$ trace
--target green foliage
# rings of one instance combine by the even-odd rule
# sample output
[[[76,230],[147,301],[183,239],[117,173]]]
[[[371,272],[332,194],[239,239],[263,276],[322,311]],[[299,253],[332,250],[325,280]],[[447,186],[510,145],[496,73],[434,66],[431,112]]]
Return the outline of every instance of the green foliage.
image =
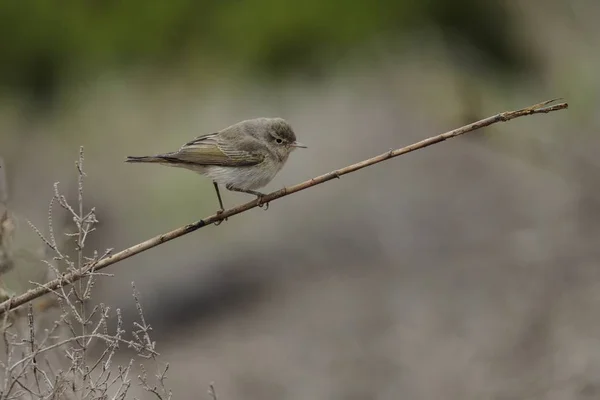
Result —
[[[217,57],[222,62],[238,64],[246,69],[273,74],[323,68],[330,59],[375,37],[398,35],[410,29],[434,25],[477,46],[490,57],[492,67],[518,63],[521,58],[509,38],[510,22],[500,3],[494,1],[466,0],[449,1],[445,0],[326,0],[172,0],[168,1],[148,0],[64,0],[58,3],[45,0],[0,0],[0,83],[29,90],[39,97],[53,92],[59,80],[106,67],[142,63],[162,64],[175,63],[188,56],[200,59]]]
[[[250,1],[226,1],[216,12],[212,27],[214,44],[229,54],[233,54],[251,67],[255,67],[274,73],[314,66],[320,59],[345,50],[375,35],[400,29],[409,12],[410,4],[406,2],[383,0],[362,0],[358,1],[336,0],[305,0],[301,2],[274,0],[254,0]]]
[[[512,74],[527,72],[536,67],[537,62],[531,49],[527,48],[527,41],[520,37],[516,29],[516,25],[506,7],[508,3],[499,0],[489,1],[457,0],[449,1],[426,0],[427,9],[424,15],[444,32],[446,41],[455,47],[467,48],[470,52],[461,51],[456,53],[457,58],[467,58],[463,64],[468,65],[469,63],[490,68],[497,71]]]

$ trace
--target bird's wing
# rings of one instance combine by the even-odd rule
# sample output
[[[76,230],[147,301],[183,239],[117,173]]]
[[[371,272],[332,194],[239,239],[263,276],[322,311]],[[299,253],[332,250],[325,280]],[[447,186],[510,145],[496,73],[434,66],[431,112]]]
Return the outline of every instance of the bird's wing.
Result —
[[[206,135],[200,136],[182,146],[177,152],[171,153],[166,156],[174,161],[202,165],[235,166],[250,166],[258,164],[264,160],[264,156],[260,152],[254,151],[258,144],[254,138],[248,137],[238,140],[232,145],[230,141],[216,133]]]
[[[181,148],[183,148],[187,146],[191,146],[196,144],[203,143],[207,144],[212,143],[216,143],[218,132],[214,132],[216,133],[212,133],[198,136],[194,139],[184,144]]]

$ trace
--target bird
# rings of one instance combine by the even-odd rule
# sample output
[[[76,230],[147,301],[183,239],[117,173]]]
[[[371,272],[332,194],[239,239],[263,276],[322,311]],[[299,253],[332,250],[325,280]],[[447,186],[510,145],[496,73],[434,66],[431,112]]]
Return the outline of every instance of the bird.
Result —
[[[183,145],[176,151],[150,156],[128,156],[125,161],[131,163],[153,163],[187,169],[200,174],[212,180],[220,207],[219,214],[225,210],[219,188],[220,184],[228,190],[251,194],[257,197],[259,206],[263,205],[262,198],[266,195],[256,190],[265,186],[271,181],[287,162],[289,156],[295,149],[308,147],[296,140],[296,136],[290,124],[282,118],[270,118],[262,117],[242,121],[216,132],[199,136]]]

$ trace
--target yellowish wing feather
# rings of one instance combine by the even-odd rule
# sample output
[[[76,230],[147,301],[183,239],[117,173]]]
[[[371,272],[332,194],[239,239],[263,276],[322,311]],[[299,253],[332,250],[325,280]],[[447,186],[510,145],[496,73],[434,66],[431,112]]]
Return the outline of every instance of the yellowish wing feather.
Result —
[[[264,156],[239,149],[231,145],[218,140],[217,133],[200,136],[184,145],[177,152],[166,155],[171,159],[185,163],[191,163],[199,165],[240,166],[249,166],[258,164],[264,160]]]

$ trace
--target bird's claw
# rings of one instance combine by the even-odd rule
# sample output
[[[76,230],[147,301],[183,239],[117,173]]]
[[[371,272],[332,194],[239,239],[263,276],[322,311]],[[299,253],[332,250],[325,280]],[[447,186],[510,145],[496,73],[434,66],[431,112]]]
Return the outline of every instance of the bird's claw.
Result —
[[[226,216],[225,218],[214,222],[215,227],[216,226],[218,226],[223,222],[228,220],[228,218]],[[223,213],[224,211],[224,209],[219,209],[216,214],[219,215]]]
[[[264,211],[268,210],[269,206],[269,203],[267,202],[263,202],[263,196],[257,196],[257,206],[260,208],[266,210]]]

